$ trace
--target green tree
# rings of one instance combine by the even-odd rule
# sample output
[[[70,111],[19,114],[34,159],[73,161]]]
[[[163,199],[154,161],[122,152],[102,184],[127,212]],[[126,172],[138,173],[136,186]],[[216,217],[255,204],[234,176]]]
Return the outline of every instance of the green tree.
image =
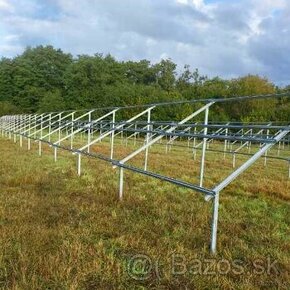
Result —
[[[154,66],[154,69],[156,73],[156,81],[159,86],[164,90],[167,92],[169,92],[173,90],[175,85],[176,67],[177,65],[174,63],[169,59],[165,60],[163,60],[159,63]]]
[[[142,60],[138,62],[129,61],[124,63],[125,68],[126,66],[126,71],[125,73],[126,77],[130,83],[134,84],[138,85],[136,84],[152,85],[156,83],[156,74],[154,69],[155,68],[151,66],[150,61],[146,60]]]
[[[15,106],[9,102],[7,101],[0,101],[0,116],[15,114],[21,113],[19,109]]]
[[[0,100],[3,101],[11,101],[12,97],[14,94],[14,81],[13,83],[14,75],[14,61],[11,59],[6,58],[2,58],[0,61]]]
[[[229,116],[234,120],[255,121],[268,121],[274,118],[274,109],[277,103],[276,99],[270,98],[272,99],[259,99],[255,100],[231,103],[227,104],[226,107]],[[275,93],[275,87],[268,79],[264,78],[254,75],[250,75],[240,78],[231,80],[229,84],[229,96],[250,96],[264,94],[271,94]]]
[[[52,112],[61,111],[66,109],[66,105],[62,96],[62,94],[60,90],[56,90],[52,91],[46,92],[40,102],[39,107],[39,112]]]
[[[225,80],[219,77],[209,78],[203,75],[196,69],[192,71],[189,65],[185,65],[179,76],[177,72],[177,66],[171,59],[163,60],[153,65],[148,60],[134,61],[119,61],[110,55],[96,54],[92,56],[82,55],[75,58],[51,46],[38,46],[34,48],[28,48],[20,55],[12,59],[4,58],[0,59],[0,102],[2,113],[19,111],[24,112],[51,111],[71,109],[94,108],[108,106],[122,106],[138,104],[146,104],[173,101],[197,99],[218,98],[224,98],[238,96],[264,94],[283,91],[283,89],[275,87],[268,79],[253,75],[246,76],[230,80]],[[210,111],[210,118],[217,120],[267,121],[277,119],[286,121],[289,117],[289,98],[258,100],[234,103],[216,104]],[[161,120],[180,119],[194,110],[197,106],[191,105],[183,105],[175,108],[170,106],[154,110],[154,117]],[[127,118],[129,114],[121,116]]]
[[[66,69],[72,62],[72,55],[63,53],[60,49],[56,50],[51,46],[39,46],[35,48],[27,48],[23,54],[15,58],[14,61],[13,80],[14,90],[12,98],[14,103],[25,111],[34,112],[38,110],[39,103],[47,91],[52,91],[56,89],[64,90],[63,76]]]

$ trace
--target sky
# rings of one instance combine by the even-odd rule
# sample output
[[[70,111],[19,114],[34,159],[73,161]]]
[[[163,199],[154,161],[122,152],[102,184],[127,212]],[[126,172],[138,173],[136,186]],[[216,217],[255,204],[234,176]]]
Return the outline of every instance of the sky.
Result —
[[[190,65],[192,69],[198,68],[201,73],[211,77],[218,76],[225,78],[231,78],[251,74],[258,74],[267,78],[279,85],[290,84],[290,0],[284,0],[103,0],[0,0],[0,57],[12,57],[23,52],[26,46],[46,45],[50,44],[74,55],[101,53],[110,53],[119,60],[135,60],[148,59],[154,63],[166,58],[170,58],[177,63],[180,70],[186,64]]]

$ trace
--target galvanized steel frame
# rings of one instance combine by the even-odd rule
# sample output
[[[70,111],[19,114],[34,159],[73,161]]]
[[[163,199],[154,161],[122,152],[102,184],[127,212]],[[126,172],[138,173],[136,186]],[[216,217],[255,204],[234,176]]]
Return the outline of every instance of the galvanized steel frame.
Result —
[[[57,161],[57,149],[61,148],[77,155],[77,172],[81,176],[81,155],[99,159],[112,163],[114,168],[119,167],[119,199],[123,199],[124,183],[124,169],[156,178],[203,193],[207,202],[213,199],[212,231],[210,248],[212,253],[216,253],[219,198],[220,192],[264,154],[266,163],[267,153],[275,144],[279,144],[279,151],[281,141],[289,143],[289,139],[285,139],[290,131],[289,124],[282,126],[275,126],[270,123],[261,125],[237,125],[229,123],[223,124],[209,124],[209,110],[212,105],[223,102],[251,100],[263,98],[290,97],[289,93],[283,94],[239,97],[237,98],[198,100],[160,103],[154,104],[122,107],[100,108],[83,111],[71,111],[53,112],[38,114],[28,114],[0,117],[0,124],[1,135],[10,138],[14,137],[14,143],[19,135],[21,148],[23,143],[23,137],[27,139],[29,151],[31,147],[31,139],[39,143],[39,155],[42,155],[42,142],[54,148],[54,157]],[[165,137],[171,138],[165,144],[167,152],[167,146],[179,137],[188,139],[188,143],[194,138],[193,150],[197,150],[202,144],[201,153],[199,185],[193,184],[148,171],[148,160],[149,148]],[[228,148],[232,148],[236,142],[242,142],[238,148],[229,152],[233,154],[233,167],[235,167],[235,157],[239,150],[253,143],[260,143],[260,148],[254,155],[249,154],[250,158],[237,169],[212,189],[208,189],[203,186],[206,150],[208,142],[212,142],[216,139],[224,142],[224,158]],[[189,103],[206,103],[201,107],[179,122],[155,122],[151,120],[151,111],[160,106],[176,106]],[[121,160],[114,159],[114,138],[118,135],[125,132],[132,132],[128,138],[135,137],[135,145],[137,135],[143,134],[145,139],[142,146]],[[90,152],[91,146],[110,136],[110,158],[97,153]],[[120,109],[144,109],[126,121],[116,122],[116,114]],[[145,150],[144,170],[127,164],[127,162]],[[77,149],[73,149],[73,141],[76,134],[87,132],[87,144]],[[204,122],[187,123],[201,113],[204,113]],[[108,110],[96,119],[92,119],[92,113]],[[70,138],[70,147],[60,144]],[[59,133],[56,141],[50,141],[54,133]],[[100,132],[96,139],[91,139],[93,132]],[[241,129],[233,135],[228,131],[233,129]],[[147,114],[146,122],[137,120]],[[290,178],[290,159],[286,157],[289,167],[288,177]],[[88,117],[83,126],[79,121]],[[66,130],[66,136],[61,136],[62,130]],[[215,129],[214,133],[208,133],[208,129]],[[196,139],[202,140],[197,146]],[[270,136],[270,130],[276,132]],[[254,129],[261,129],[254,134]],[[76,113],[81,115],[75,119]],[[266,136],[262,135],[266,129]],[[200,132],[195,129],[202,128]],[[109,116],[112,120],[106,120]],[[139,124],[143,127],[138,129]]]

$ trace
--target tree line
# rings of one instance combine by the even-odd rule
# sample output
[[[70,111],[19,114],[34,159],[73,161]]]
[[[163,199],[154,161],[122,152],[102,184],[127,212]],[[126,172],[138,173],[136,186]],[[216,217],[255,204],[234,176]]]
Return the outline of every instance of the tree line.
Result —
[[[86,55],[73,56],[51,46],[38,46],[33,48],[29,47],[20,55],[13,58],[1,58],[0,63],[0,115],[19,113],[25,113],[46,112],[75,109],[85,109],[103,107],[147,104],[159,102],[211,98],[225,98],[235,96],[252,95],[283,92],[290,87],[282,88],[277,87],[266,78],[255,75],[249,75],[228,80],[218,77],[210,78],[199,73],[198,69],[191,70],[190,66],[185,65],[182,72],[177,73],[177,65],[170,59],[162,60],[158,63],[154,64],[147,60],[135,61],[119,61],[110,55],[96,54],[92,56]],[[290,105],[289,98],[282,98],[274,100],[260,100],[237,103],[229,103],[225,105],[216,105],[211,112],[211,117],[220,121],[248,121],[288,120],[290,115]],[[161,120],[178,119],[188,113],[192,108],[188,106],[181,106],[179,110],[172,108],[159,109],[156,117]]]

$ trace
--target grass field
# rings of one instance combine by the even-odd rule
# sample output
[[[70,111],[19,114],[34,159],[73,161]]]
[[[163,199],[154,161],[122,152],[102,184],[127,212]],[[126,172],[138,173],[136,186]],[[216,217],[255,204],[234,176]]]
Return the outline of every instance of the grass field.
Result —
[[[290,289],[290,184],[287,165],[284,161],[268,160],[268,166],[264,167],[262,159],[221,192],[218,237],[218,253],[213,257],[209,252],[211,213],[211,203],[205,202],[201,194],[147,177],[125,171],[124,201],[118,202],[118,170],[114,170],[110,164],[97,160],[83,158],[81,178],[76,175],[76,157],[67,152],[59,150],[58,163],[54,163],[52,149],[43,144],[43,156],[37,156],[37,144],[33,144],[30,152],[9,140],[0,137],[0,248],[0,288],[5,289]],[[191,151],[184,148],[171,148],[171,154],[165,154],[164,146],[157,145],[150,149],[149,169],[191,182],[198,182],[199,156],[194,162]],[[210,188],[232,171],[231,155],[224,160],[222,154],[207,152],[205,186]],[[130,143],[127,147],[119,145],[115,153],[117,159],[134,149]],[[103,142],[93,147],[94,151],[108,153],[108,144]],[[132,164],[141,165],[144,158],[141,154]],[[238,156],[237,165],[241,164],[245,157]]]

